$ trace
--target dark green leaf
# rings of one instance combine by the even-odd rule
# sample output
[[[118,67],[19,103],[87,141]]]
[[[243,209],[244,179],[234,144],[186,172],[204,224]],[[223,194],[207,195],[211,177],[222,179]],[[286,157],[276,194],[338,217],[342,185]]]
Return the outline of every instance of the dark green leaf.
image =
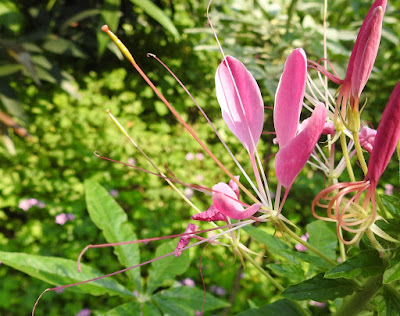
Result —
[[[309,233],[309,237],[308,242],[313,246],[330,258],[334,259],[336,258],[337,238],[336,234],[331,228],[330,230],[329,224],[323,221],[315,221],[307,225],[306,231]]]
[[[323,274],[318,274],[312,278],[301,283],[291,286],[284,291],[282,295],[287,298],[297,300],[310,300],[310,299],[321,302],[328,300],[333,300],[337,298],[346,296],[352,294],[354,290],[354,285],[350,282],[345,279],[324,279]]]
[[[56,54],[63,55],[70,55],[79,58],[86,58],[87,54],[78,46],[73,42],[67,39],[66,39],[59,37],[51,37],[44,42],[43,47],[46,50]]]
[[[400,297],[399,292],[396,288],[389,286],[384,286],[383,289],[383,295],[386,305],[386,316],[396,316],[400,315]]]
[[[374,276],[383,272],[385,268],[378,252],[374,250],[370,250],[368,251],[364,251],[342,263],[328,271],[325,275],[326,278],[338,278],[342,277],[348,279],[354,278],[359,275],[366,277]]]
[[[85,183],[86,201],[90,217],[97,227],[102,231],[105,238],[109,243],[120,242],[124,241],[135,240],[136,236],[131,226],[127,221],[127,215],[123,210],[103,187],[95,181],[90,180],[86,180]],[[140,263],[140,254],[138,244],[129,244],[131,245],[114,246],[114,252],[123,266],[128,267],[136,265]],[[140,287],[140,269],[136,268],[127,272],[128,275],[135,281],[138,288]]]
[[[300,265],[298,264],[282,263],[278,263],[280,264],[268,264],[267,267],[272,270],[275,274],[285,277],[293,283],[299,282],[303,280],[304,278],[304,272]]]
[[[152,300],[157,304],[164,314],[177,315],[194,315],[194,311],[201,311],[203,302],[204,292],[201,290],[194,287],[175,287],[153,295]],[[207,293],[205,299],[204,311],[210,311],[226,307],[229,305],[228,303],[216,298],[210,294]]]
[[[81,273],[77,272],[77,265],[76,261],[62,258],[32,255],[24,253],[18,253],[4,252],[0,251],[0,259],[2,263],[8,265],[29,275],[54,285],[65,285],[95,278],[104,274],[89,266],[83,264]],[[74,287],[71,287],[71,290],[88,293],[94,295],[102,295],[107,293],[111,295],[115,295],[132,296],[132,292],[127,289],[116,281],[109,277]]]
[[[394,195],[390,196],[381,194],[380,197],[384,206],[390,213],[394,218],[399,218],[400,216],[400,199],[398,196]]]
[[[400,254],[397,250],[394,257],[390,259],[389,264],[384,273],[383,278],[383,283],[389,283],[400,279]]]
[[[188,269],[190,262],[189,255],[189,251],[184,251],[178,259],[174,254],[160,260],[154,261],[150,270],[150,277],[149,282],[147,288],[147,293],[151,293],[155,290],[160,286],[164,284],[165,281],[172,281],[175,276],[182,274]],[[155,258],[159,257],[165,254],[174,252],[177,245],[178,241],[172,241],[163,244],[158,247],[155,254]]]
[[[251,309],[240,313],[236,316],[262,316],[268,315],[291,316],[303,316],[304,314],[298,308],[294,303],[287,299],[283,299],[262,307],[258,309]]]
[[[132,0],[130,1],[139,7],[147,14],[159,23],[177,39],[181,38],[180,37],[178,30],[176,28],[173,23],[167,15],[158,7],[151,1],[149,0]]]

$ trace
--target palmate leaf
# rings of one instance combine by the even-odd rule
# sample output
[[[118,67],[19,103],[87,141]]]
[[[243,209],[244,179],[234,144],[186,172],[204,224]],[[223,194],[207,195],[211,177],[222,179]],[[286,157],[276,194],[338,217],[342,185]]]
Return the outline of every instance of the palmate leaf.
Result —
[[[194,315],[194,311],[201,311],[202,308],[204,292],[198,288],[192,287],[176,287],[158,293],[153,295],[152,299],[162,311],[164,315],[189,316]],[[205,299],[204,312],[227,307],[229,304],[207,293]]]
[[[158,7],[151,1],[149,0],[131,0],[132,3],[139,7],[147,14],[159,23],[178,40],[180,37],[178,30],[176,28],[173,23],[167,15]]]
[[[310,300],[310,299],[321,302],[328,300],[332,300],[352,294],[354,290],[354,284],[349,281],[345,279],[325,279],[321,273],[308,280],[303,281],[303,282],[289,287],[281,293],[286,298],[297,300]]]
[[[2,263],[36,278],[57,286],[79,282],[95,278],[105,274],[87,265],[82,265],[82,270],[79,274],[77,270],[77,265],[76,261],[63,258],[33,255],[25,253],[17,253],[0,251],[0,259]],[[94,295],[101,295],[105,294],[125,296],[133,296],[132,292],[127,289],[122,285],[110,277],[70,288],[74,291],[88,293]]]
[[[86,201],[89,214],[94,223],[102,232],[106,240],[110,243],[135,240],[136,236],[131,226],[127,221],[127,215],[123,210],[103,187],[93,180],[86,180],[85,183]],[[138,244],[129,244],[131,245],[114,246],[114,252],[117,256],[119,261],[124,267],[128,267],[136,265],[140,263],[140,254]],[[127,271],[128,276],[133,280],[138,288],[140,288],[140,268]]]

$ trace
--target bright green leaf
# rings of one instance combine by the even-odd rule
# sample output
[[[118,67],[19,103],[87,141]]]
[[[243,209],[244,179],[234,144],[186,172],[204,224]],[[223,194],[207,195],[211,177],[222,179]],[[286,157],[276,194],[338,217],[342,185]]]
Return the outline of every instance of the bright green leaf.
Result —
[[[399,218],[400,214],[400,199],[398,196],[394,195],[391,196],[387,195],[380,195],[380,197],[382,201],[383,204],[390,213],[394,218]]]
[[[386,284],[400,279],[400,257],[399,255],[395,255],[389,262],[389,265],[385,271],[383,277],[383,283]]]
[[[151,293],[159,287],[159,286],[163,285],[165,281],[169,281],[173,280],[175,276],[183,274],[188,268],[190,263],[188,251],[184,251],[178,259],[174,254],[160,260],[154,261],[150,270],[150,277],[147,289],[147,293]],[[154,256],[156,258],[166,254],[174,252],[178,242],[177,240],[162,244],[158,247]]]
[[[307,225],[306,230],[309,234],[308,242],[313,246],[330,258],[335,259],[336,257],[337,241],[337,237],[335,232],[329,228],[329,224],[323,221],[315,221]]]
[[[368,251],[364,251],[342,263],[328,271],[325,275],[326,278],[342,278],[350,279],[355,277],[359,275],[366,277],[374,276],[383,272],[384,268],[383,263],[378,252],[374,250],[370,250]]]
[[[310,299],[321,302],[328,300],[333,300],[337,298],[346,296],[352,294],[354,290],[354,285],[350,282],[344,279],[324,279],[323,274],[319,274],[308,280],[303,281],[302,283],[291,286],[281,293],[286,298],[297,300],[310,300]]]
[[[139,7],[147,14],[159,23],[177,39],[181,38],[180,37],[178,30],[176,28],[173,23],[167,15],[158,7],[151,1],[149,0],[132,0],[130,1]]]
[[[124,241],[135,240],[136,236],[131,226],[127,221],[127,216],[125,212],[102,186],[93,180],[86,180],[85,183],[86,201],[90,217],[97,227],[101,230],[107,242],[111,243]],[[138,244],[132,244],[128,245],[114,246],[114,252],[123,266],[128,267],[136,265],[140,263],[140,254]],[[135,281],[138,288],[140,288],[140,268],[127,271],[128,276]]]
[[[104,275],[101,272],[89,266],[82,264],[82,270],[79,274],[77,270],[77,265],[76,261],[62,258],[41,256],[22,253],[4,252],[0,251],[0,259],[2,263],[21,271],[29,275],[54,285],[60,286],[92,279]],[[69,288],[72,290],[87,293],[94,295],[102,295],[107,293],[111,295],[115,295],[132,296],[132,292],[127,289],[116,281],[109,277],[74,287]]]

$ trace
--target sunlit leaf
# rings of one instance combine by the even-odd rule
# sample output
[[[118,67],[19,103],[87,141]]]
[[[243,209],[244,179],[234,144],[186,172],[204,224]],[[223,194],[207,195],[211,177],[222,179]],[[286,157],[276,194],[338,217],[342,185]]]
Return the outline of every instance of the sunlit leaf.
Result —
[[[0,260],[5,264],[29,275],[54,285],[60,286],[83,281],[98,277],[104,274],[88,265],[82,265],[82,270],[79,274],[77,270],[77,265],[76,261],[62,258],[33,255],[25,253],[9,252],[0,251]],[[132,292],[127,289],[116,281],[109,277],[107,278],[95,281],[78,286],[70,288],[70,290],[87,293],[94,295],[101,295],[106,294],[115,295],[132,296]]]
[[[127,215],[105,189],[99,184],[92,180],[86,180],[85,183],[86,201],[89,214],[92,220],[102,232],[107,242],[112,243],[133,240],[137,239],[131,225],[127,221]],[[129,245],[115,246],[114,251],[123,267],[128,267],[136,265],[140,263],[140,254],[138,244],[131,244]],[[135,281],[138,288],[140,288],[140,267],[127,272],[128,276]]]

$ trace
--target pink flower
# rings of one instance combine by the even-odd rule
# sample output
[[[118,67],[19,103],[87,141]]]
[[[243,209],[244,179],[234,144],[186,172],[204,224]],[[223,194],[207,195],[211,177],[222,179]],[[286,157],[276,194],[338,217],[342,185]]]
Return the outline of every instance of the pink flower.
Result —
[[[182,248],[186,247],[190,241],[191,238],[195,238],[196,236],[191,234],[190,235],[186,235],[181,237],[175,250],[175,256],[179,258],[182,252]],[[198,229],[198,226],[194,224],[190,223],[189,223],[185,231],[185,233],[189,233],[194,232]]]
[[[90,316],[91,314],[91,310],[89,308],[85,308],[81,310],[74,316]]]
[[[64,225],[67,221],[76,219],[75,218],[75,215],[71,213],[62,213],[55,216],[55,222],[60,225]]]
[[[360,29],[351,54],[345,78],[339,93],[338,102],[343,108],[342,114],[345,114],[345,110],[347,107],[347,102],[350,96],[353,98],[352,106],[355,106],[358,112],[358,99],[370,75],[378,51],[381,34],[383,16],[386,8],[387,0],[376,0],[371,7]]]
[[[300,252],[304,252],[307,251],[307,248],[303,245],[299,243],[295,245],[296,250]],[[301,236],[301,239],[305,241],[307,241],[309,237],[309,235],[307,232],[306,234]]]
[[[43,208],[45,207],[45,203],[36,199],[32,198],[28,199],[25,199],[20,201],[18,207],[25,211],[29,210],[31,207],[35,206],[39,208]]]
[[[200,153],[196,153],[196,158],[197,160],[202,161],[204,158],[204,154]]]
[[[400,137],[400,80],[394,89],[384,110],[375,138],[368,166],[368,171],[366,179],[370,180],[372,185],[376,187],[377,184],[382,174],[386,168],[395,150]]]
[[[385,184],[385,194],[388,195],[393,195],[393,185],[389,184]]]
[[[194,280],[193,280],[189,278],[186,278],[183,280],[179,282],[184,286],[191,287],[195,287],[195,283]]]
[[[185,159],[189,161],[192,161],[194,158],[194,154],[190,152],[186,154]]]
[[[263,128],[264,116],[264,106],[260,90],[254,78],[251,74],[241,62],[233,57],[229,56],[218,66],[215,78],[217,98],[221,108],[223,118],[227,125],[234,135],[238,138],[245,148],[250,154],[254,153]]]
[[[325,106],[321,103],[317,104],[310,119],[305,122],[300,133],[298,134],[300,112],[301,112],[305,89],[307,70],[307,58],[303,49],[298,48],[291,53],[286,60],[275,98],[274,115],[274,124],[279,146],[279,150],[275,158],[275,170],[278,182],[288,189],[291,187],[295,179],[309,158],[324,128],[326,119],[326,111]]]
[[[186,198],[191,199],[193,197],[194,193],[194,192],[190,187],[189,189],[188,187],[184,189],[184,195]]]
[[[359,134],[359,140],[362,147],[370,153],[372,152],[374,142],[377,131],[366,126],[363,126],[360,131]]]

